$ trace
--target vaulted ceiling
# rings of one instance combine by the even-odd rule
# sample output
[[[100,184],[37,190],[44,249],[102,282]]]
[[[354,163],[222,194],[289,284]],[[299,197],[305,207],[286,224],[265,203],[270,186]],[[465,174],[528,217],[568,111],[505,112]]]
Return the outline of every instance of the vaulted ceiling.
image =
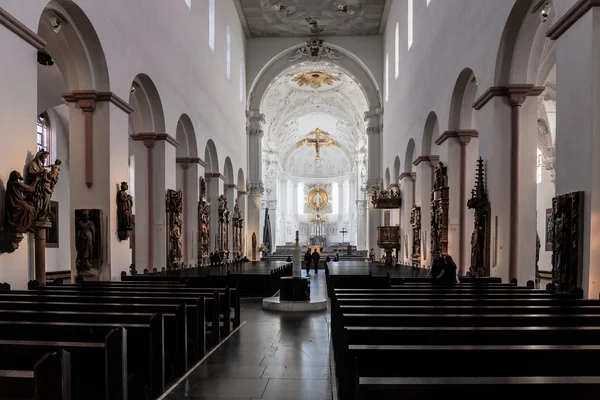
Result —
[[[247,37],[285,37],[319,35],[328,36],[354,36],[375,35],[382,34],[391,0],[236,0],[238,12],[246,33]]]
[[[366,154],[367,141],[364,114],[368,109],[366,99],[361,89],[352,77],[338,65],[327,62],[305,62],[289,68],[274,80],[265,94],[260,111],[266,115],[263,144],[264,150],[275,160],[283,171],[293,176],[308,177],[328,177],[345,175],[354,169],[354,164],[358,157],[358,153]],[[315,163],[315,146],[298,146],[299,141],[304,140],[316,127],[326,132],[338,144],[321,148],[321,162]]]

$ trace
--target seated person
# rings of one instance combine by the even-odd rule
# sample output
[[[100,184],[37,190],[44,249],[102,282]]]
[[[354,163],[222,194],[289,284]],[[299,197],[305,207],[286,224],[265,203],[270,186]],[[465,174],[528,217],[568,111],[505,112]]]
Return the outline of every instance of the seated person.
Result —
[[[286,258],[286,262],[292,262],[292,260],[291,256],[289,256]]]
[[[339,254],[337,251],[336,254],[334,257],[333,261],[335,262],[339,262],[340,258],[339,260]]]
[[[327,256],[325,260],[325,262],[330,262],[331,260],[329,256]]]
[[[251,261],[247,258],[248,257],[244,255],[244,257],[239,261],[243,262],[247,262]]]

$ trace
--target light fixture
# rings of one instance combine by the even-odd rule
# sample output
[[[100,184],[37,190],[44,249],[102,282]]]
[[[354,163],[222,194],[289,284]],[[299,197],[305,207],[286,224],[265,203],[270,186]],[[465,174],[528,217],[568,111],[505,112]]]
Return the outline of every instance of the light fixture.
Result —
[[[540,10],[541,11],[539,11],[542,22],[546,22],[548,19],[551,9],[551,2],[546,2]]]
[[[52,27],[54,32],[58,34],[62,27],[62,23],[61,21],[58,17],[55,16],[51,18]]]

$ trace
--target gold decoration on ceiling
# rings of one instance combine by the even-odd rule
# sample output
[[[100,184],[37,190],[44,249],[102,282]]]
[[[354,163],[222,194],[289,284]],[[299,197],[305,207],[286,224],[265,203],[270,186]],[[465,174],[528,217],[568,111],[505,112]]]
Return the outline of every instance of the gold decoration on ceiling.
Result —
[[[329,133],[317,128],[316,127],[315,131],[310,132],[305,139],[300,140],[296,145],[296,149],[304,145],[309,146],[315,147],[316,154],[315,159],[316,162],[320,162],[320,151],[321,147],[335,146],[339,148],[339,142],[329,137]],[[314,136],[314,138],[310,137]]]
[[[317,212],[323,209],[328,203],[328,195],[326,191],[320,188],[313,188],[309,193],[307,197],[307,201],[310,206]]]
[[[326,85],[331,86],[337,81],[341,81],[340,75],[333,75],[332,73],[326,72],[312,71],[314,72],[305,72],[299,73],[292,78],[292,81],[296,83],[301,87],[305,86],[309,86],[314,89],[318,89]]]

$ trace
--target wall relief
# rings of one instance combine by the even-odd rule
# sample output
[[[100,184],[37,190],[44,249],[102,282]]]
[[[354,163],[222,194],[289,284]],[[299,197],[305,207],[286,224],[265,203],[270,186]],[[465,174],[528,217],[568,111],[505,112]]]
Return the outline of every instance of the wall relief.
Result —
[[[176,269],[181,265],[183,256],[182,241],[182,221],[181,217],[182,213],[182,190],[176,191],[169,188],[166,195],[167,227],[167,270]]]
[[[198,204],[198,226],[199,230],[198,241],[198,259],[201,264],[208,264],[210,256],[210,210],[211,206],[206,197],[206,183],[204,177],[200,177],[200,198]]]
[[[431,243],[430,247],[431,253],[431,260],[435,260],[438,256],[447,254],[448,248],[448,220],[449,198],[449,191],[447,173],[447,167],[440,161],[434,170],[434,185],[431,197]]]
[[[103,262],[102,255],[102,210],[96,209],[80,209],[75,211],[76,262],[76,266],[77,276],[87,277],[88,276],[101,276],[101,267]]]

